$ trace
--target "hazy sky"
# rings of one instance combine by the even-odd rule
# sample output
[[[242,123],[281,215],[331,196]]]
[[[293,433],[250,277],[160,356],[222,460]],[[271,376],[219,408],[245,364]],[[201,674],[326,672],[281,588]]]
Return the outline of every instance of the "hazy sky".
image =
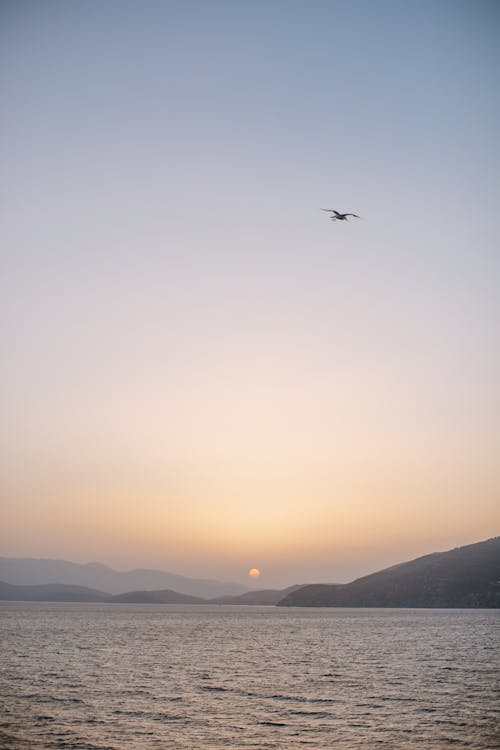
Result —
[[[154,566],[189,575],[245,580],[250,567],[260,567],[262,585],[343,580],[413,556],[487,538],[500,533],[499,260],[500,5],[492,0],[234,1],[3,0],[0,10],[1,165],[1,384],[2,554],[102,561],[119,567]],[[321,207],[358,212],[364,220],[331,223]]]

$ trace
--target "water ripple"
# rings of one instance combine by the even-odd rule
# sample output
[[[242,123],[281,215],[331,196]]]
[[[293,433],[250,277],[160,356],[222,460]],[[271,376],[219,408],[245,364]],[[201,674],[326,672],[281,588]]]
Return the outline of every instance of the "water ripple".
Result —
[[[7,603],[0,605],[0,638],[2,645],[0,748],[7,750],[194,750],[304,750],[371,750],[381,745],[386,750],[443,750],[451,747],[472,750],[500,749],[498,698],[498,638],[500,613],[492,611],[329,610],[282,610],[275,608]]]

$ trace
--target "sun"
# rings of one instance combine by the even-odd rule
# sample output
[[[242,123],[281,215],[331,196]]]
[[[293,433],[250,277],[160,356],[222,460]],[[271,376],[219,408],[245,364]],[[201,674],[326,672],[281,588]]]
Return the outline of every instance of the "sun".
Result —
[[[256,568],[251,568],[248,573],[248,574],[251,578],[256,579],[260,577],[260,570]]]

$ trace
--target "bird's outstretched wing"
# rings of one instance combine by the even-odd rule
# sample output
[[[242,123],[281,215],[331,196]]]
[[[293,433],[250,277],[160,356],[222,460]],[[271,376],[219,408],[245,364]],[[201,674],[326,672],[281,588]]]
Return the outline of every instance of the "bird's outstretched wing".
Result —
[[[361,218],[361,217],[353,213],[347,213],[343,215],[348,216],[352,216],[357,218]]]
[[[327,209],[321,208],[320,210],[326,211],[331,213],[335,213],[335,210],[333,209]]]

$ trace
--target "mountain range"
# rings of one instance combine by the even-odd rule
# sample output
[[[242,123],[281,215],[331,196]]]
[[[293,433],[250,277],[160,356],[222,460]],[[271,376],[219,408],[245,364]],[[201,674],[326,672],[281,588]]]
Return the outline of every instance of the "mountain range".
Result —
[[[432,553],[360,578],[348,584],[320,584],[294,585],[282,590],[271,589],[234,593],[234,587],[241,589],[240,585],[186,578],[159,571],[135,570],[128,573],[120,573],[100,564],[80,565],[63,561],[0,558],[0,580],[6,573],[11,575],[11,582],[0,581],[0,600],[91,602],[112,603],[273,605],[299,607],[377,607],[500,608],[500,536],[486,541],[461,547],[445,552]],[[172,578],[184,585],[184,590],[165,588],[137,588],[116,592],[82,584],[81,580],[95,579],[102,572],[102,578],[122,587],[126,582],[139,580],[148,582]],[[23,582],[13,582],[12,577],[30,580],[30,572],[39,578],[52,575],[55,570],[56,575],[70,577],[73,571],[77,580],[65,582],[53,580]],[[206,591],[225,587],[233,588],[233,592],[207,596]],[[185,589],[198,590],[203,589],[204,596],[191,593]]]
[[[14,585],[0,581],[0,600],[21,601],[55,602],[59,601],[70,602],[130,603],[187,604],[205,603],[209,600],[184,594],[170,590],[134,591],[113,595],[95,589],[65,584]]]
[[[0,581],[0,600],[21,601],[56,602],[60,601],[73,602],[162,604],[235,604],[270,605],[277,604],[286,594],[298,587],[293,586],[283,590],[266,590],[250,592],[237,596],[223,597],[208,599],[192,596],[168,589],[158,590],[145,590],[131,591],[114,595],[101,591],[81,586],[61,584],[15,585]]]
[[[0,557],[0,580],[15,585],[33,585],[53,583],[81,586],[110,594],[120,594],[138,590],[157,590],[168,589],[194,597],[209,598],[238,595],[246,592],[250,588],[238,583],[225,582],[209,579],[196,579],[160,570],[144,569],[135,569],[124,572],[115,570],[109,566],[98,563],[79,564],[62,560],[46,559]]]

